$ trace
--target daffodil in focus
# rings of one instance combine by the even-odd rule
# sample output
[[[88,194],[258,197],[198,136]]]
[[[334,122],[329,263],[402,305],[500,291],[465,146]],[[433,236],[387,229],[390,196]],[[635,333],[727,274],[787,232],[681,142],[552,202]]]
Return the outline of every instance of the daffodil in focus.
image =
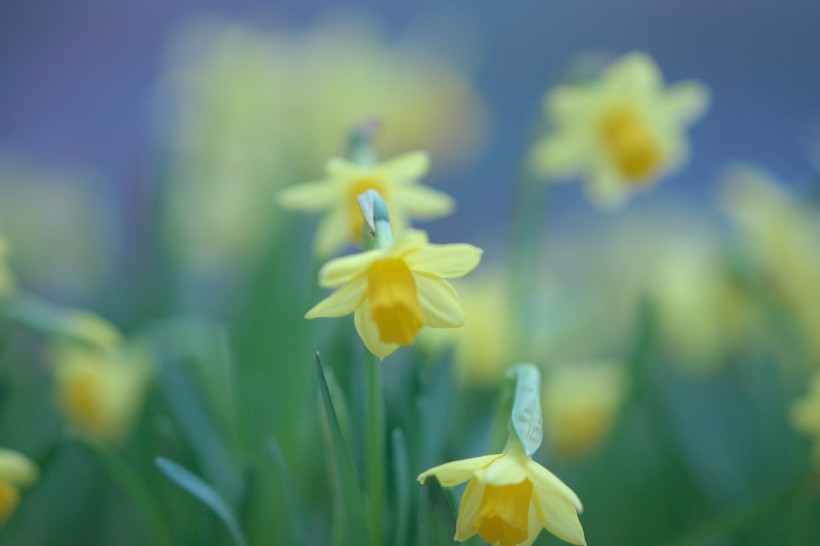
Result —
[[[809,385],[809,389],[805,396],[793,403],[791,410],[791,423],[798,431],[815,437],[815,444],[813,452],[813,459],[815,464],[820,466],[820,371],[815,373]]]
[[[453,328],[462,326],[466,321],[456,290],[444,279],[461,277],[473,270],[479,263],[482,253],[480,249],[468,244],[437,245],[429,243],[426,233],[416,230],[407,230],[389,246],[335,259],[323,266],[319,274],[319,284],[325,288],[338,288],[335,292],[308,311],[305,318],[340,317],[353,313],[355,327],[369,351],[382,359],[391,354],[400,346],[412,344],[422,327]]]
[[[361,239],[363,220],[356,197],[368,190],[375,190],[382,196],[390,211],[392,228],[395,233],[401,233],[408,227],[410,219],[427,220],[444,216],[453,211],[454,201],[445,194],[417,183],[418,179],[425,175],[429,168],[429,157],[427,153],[418,151],[404,154],[380,163],[369,165],[359,164],[339,158],[333,158],[328,161],[325,169],[326,177],[319,181],[300,184],[290,187],[279,194],[279,203],[289,209],[325,213],[316,234],[315,249],[319,255],[327,255]]]
[[[16,451],[0,448],[0,526],[4,525],[14,512],[20,501],[20,488],[29,486],[37,480],[38,476],[37,466],[24,455]]]
[[[611,206],[621,204],[631,191],[652,186],[662,177],[678,168],[687,158],[689,148],[685,130],[704,113],[709,101],[707,90],[700,82],[688,81],[666,86],[655,62],[644,52],[632,52],[612,62],[596,80],[575,85],[559,85],[548,93],[545,104],[552,130],[534,150],[534,168],[552,181],[559,181],[579,175],[586,181],[589,195],[601,205]]]
[[[147,348],[137,343],[123,343],[117,346],[106,348],[67,342],[57,344],[53,351],[55,366],[56,394],[57,402],[66,421],[88,438],[109,443],[118,443],[128,435],[138,416],[143,401],[148,380],[153,370],[151,356]]]
[[[586,544],[583,531],[578,516],[583,510],[580,500],[571,489],[547,469],[532,460],[531,455],[541,443],[541,417],[538,390],[538,373],[533,365],[519,365],[512,370],[526,366],[522,375],[534,378],[527,381],[519,380],[513,412],[511,432],[506,446],[502,453],[446,463],[428,470],[418,476],[418,481],[423,484],[428,477],[435,477],[446,488],[469,482],[462,497],[457,518],[455,540],[464,541],[477,534],[487,543],[500,546],[532,545],[543,527],[566,542],[578,545]]]

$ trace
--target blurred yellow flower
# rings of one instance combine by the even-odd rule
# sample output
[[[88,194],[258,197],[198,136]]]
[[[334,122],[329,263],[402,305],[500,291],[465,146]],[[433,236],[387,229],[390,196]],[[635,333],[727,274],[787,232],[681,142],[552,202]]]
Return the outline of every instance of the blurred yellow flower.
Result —
[[[20,500],[20,488],[33,484],[38,479],[38,471],[35,465],[24,455],[16,451],[0,448],[0,527],[4,524],[14,512]]]
[[[354,325],[369,351],[382,359],[394,352],[399,346],[413,343],[421,327],[450,328],[463,326],[465,319],[457,293],[445,279],[464,276],[478,265],[482,253],[480,249],[468,244],[433,245],[429,243],[425,232],[410,229],[398,237],[391,246],[335,259],[322,266],[319,276],[320,286],[339,289],[308,311],[305,318],[340,317],[354,312]]]
[[[59,406],[66,420],[83,434],[92,439],[105,442],[116,443],[124,439],[130,431],[138,416],[145,393],[145,389],[152,370],[151,356],[147,348],[137,343],[124,344],[107,348],[69,343],[61,343],[54,348],[53,355],[55,363],[56,395]]]
[[[411,152],[371,166],[362,166],[340,158],[331,158],[326,165],[326,178],[320,181],[298,184],[280,192],[279,203],[286,208],[305,211],[324,211],[325,215],[318,229],[314,247],[318,254],[327,255],[342,249],[349,243],[361,241],[363,220],[356,197],[370,189],[376,190],[382,197],[390,210],[392,228],[394,232],[401,233],[409,227],[409,219],[433,219],[449,214],[454,208],[454,201],[446,194],[416,183],[429,169],[429,155],[424,152]]]
[[[583,531],[578,516],[583,510],[581,502],[575,493],[551,472],[527,456],[518,440],[511,436],[503,453],[450,462],[428,470],[417,476],[420,483],[433,475],[444,487],[452,487],[469,480],[461,500],[456,526],[455,541],[466,541],[477,533],[487,543],[501,546],[532,545],[543,527],[564,541],[578,545],[586,544]]]
[[[820,290],[820,255],[817,251],[820,238],[820,210],[792,195],[766,172],[746,165],[735,165],[727,170],[724,177],[723,207],[739,232],[754,265],[759,268],[768,287],[793,315],[813,362],[820,362]]]
[[[665,86],[657,66],[646,53],[632,52],[616,60],[602,73],[597,81],[576,85],[559,85],[548,93],[545,104],[548,117],[553,126],[552,132],[534,149],[534,168],[552,180],[566,179],[579,174],[586,179],[588,192],[595,201],[604,206],[621,205],[630,191],[654,185],[659,178],[680,166],[687,157],[689,147],[684,130],[706,110],[709,101],[707,89],[699,82],[691,81]]]
[[[798,431],[815,437],[815,443],[813,453],[814,463],[820,466],[820,372],[815,372],[813,377],[810,382],[808,391],[805,396],[793,403],[791,409],[791,423]]]
[[[626,393],[626,380],[623,368],[615,363],[603,362],[571,362],[549,370],[546,376],[542,399],[545,429],[550,440],[549,445],[554,452],[566,458],[586,452],[600,443],[609,431]]]
[[[465,69],[424,51],[421,40],[389,41],[369,21],[350,18],[326,20],[301,31],[268,30],[252,23],[213,19],[197,20],[184,27],[170,49],[166,76],[161,89],[172,111],[168,127],[170,172],[169,203],[166,219],[174,254],[192,274],[210,274],[241,271],[254,263],[277,230],[278,215],[271,211],[270,197],[290,180],[302,180],[315,165],[340,152],[345,134],[363,119],[378,117],[382,123],[377,151],[381,157],[422,146],[430,150],[439,166],[471,158],[483,141],[486,114],[484,104]]]

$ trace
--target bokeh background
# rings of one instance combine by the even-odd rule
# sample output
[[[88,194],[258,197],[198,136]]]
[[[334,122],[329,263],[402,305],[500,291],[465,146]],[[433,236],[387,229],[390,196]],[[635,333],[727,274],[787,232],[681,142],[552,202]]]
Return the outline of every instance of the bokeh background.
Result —
[[[41,482],[0,535],[7,544],[143,544],[156,538],[128,488],[130,471],[171,510],[171,534],[179,544],[231,543],[218,521],[156,471],[154,456],[169,456],[212,482],[238,516],[251,544],[294,543],[283,476],[270,469],[264,439],[276,438],[307,510],[304,543],[327,544],[332,537],[327,464],[311,430],[319,427],[316,377],[309,358],[317,348],[330,355],[341,407],[348,404],[353,458],[361,465],[358,389],[362,350],[350,324],[303,325],[302,315],[319,297],[310,247],[315,221],[277,209],[275,193],[289,184],[322,178],[325,158],[346,153],[346,130],[366,116],[381,116],[384,124],[376,145],[385,157],[414,149],[429,149],[433,167],[424,182],[455,197],[457,213],[423,225],[435,242],[469,242],[485,248],[483,280],[505,283],[521,166],[534,138],[542,134],[544,93],[567,75],[579,53],[606,60],[636,49],[652,55],[669,83],[695,78],[711,89],[711,107],[689,132],[692,154],[686,165],[618,210],[602,210],[588,199],[581,184],[556,185],[538,219],[543,255],[529,257],[540,291],[535,330],[545,332],[531,358],[548,370],[543,404],[549,437],[540,459],[578,492],[588,508],[582,520],[591,544],[817,544],[820,540],[816,482],[809,486],[811,444],[790,422],[790,407],[808,390],[820,325],[810,309],[820,293],[820,268],[791,261],[820,249],[816,226],[820,145],[819,6],[810,1],[688,2],[416,2],[403,4],[294,2],[53,2],[6,2],[0,10],[0,232],[10,246],[9,264],[21,288],[51,304],[20,321],[30,326],[61,308],[87,308],[106,318],[130,339],[150,337],[164,356],[129,439],[105,451],[61,446],[62,420],[52,398],[53,333],[5,330],[0,444],[27,452],[42,468]],[[503,347],[516,318],[505,315],[506,298],[464,282],[464,302],[485,345],[450,347],[435,335],[387,362],[388,424],[406,432],[411,474],[447,460],[483,454],[498,445],[496,412],[503,369],[466,369],[464,362],[492,354],[500,368],[517,356]],[[799,243],[780,257],[798,276],[756,275],[754,259],[743,261],[723,206],[722,173],[731,161],[763,166],[809,217]],[[785,293],[786,304],[749,312],[749,298],[726,296],[712,266],[731,270],[741,293]],[[210,373],[232,361],[237,382],[227,387]],[[548,371],[558,362],[583,364],[580,376]],[[453,421],[427,429],[422,424],[452,410]],[[801,298],[805,304],[789,318],[790,305]],[[558,544],[544,533],[537,544]]]

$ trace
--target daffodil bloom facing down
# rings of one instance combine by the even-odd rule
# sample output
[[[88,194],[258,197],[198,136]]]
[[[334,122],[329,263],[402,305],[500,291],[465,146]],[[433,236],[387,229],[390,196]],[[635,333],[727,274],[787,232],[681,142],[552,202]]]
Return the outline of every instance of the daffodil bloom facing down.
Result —
[[[339,158],[331,158],[326,165],[326,176],[323,180],[299,184],[282,191],[279,195],[279,204],[290,209],[311,212],[324,212],[324,217],[319,226],[314,247],[318,255],[327,255],[361,239],[363,220],[356,197],[368,190],[375,190],[381,195],[390,210],[392,227],[395,233],[400,233],[408,227],[410,219],[426,220],[438,218],[449,214],[454,208],[454,201],[445,194],[416,183],[429,169],[429,156],[424,152],[410,152],[381,163],[370,165],[361,165]]]
[[[38,471],[35,465],[24,455],[16,451],[0,448],[0,526],[2,526],[14,512],[20,501],[20,488],[31,485],[38,478]]]
[[[419,475],[418,480],[422,483],[431,476],[436,477],[443,487],[452,487],[469,480],[461,500],[456,526],[455,540],[464,541],[476,534],[490,544],[501,546],[532,545],[543,527],[564,541],[578,545],[586,544],[578,514],[582,512],[582,505],[576,494],[556,476],[526,455],[518,439],[512,435],[503,453],[450,462],[433,468]]]
[[[645,53],[633,52],[616,60],[602,73],[597,81],[576,85],[559,85],[546,96],[546,108],[553,130],[534,151],[534,165],[538,171],[554,180],[566,179],[580,174],[587,181],[587,190],[600,205],[620,204],[631,190],[653,185],[659,178],[680,166],[688,156],[688,144],[685,132],[688,126],[701,116],[708,104],[708,92],[702,84],[691,80],[666,87],[654,61]]]
[[[335,259],[329,262],[320,270],[319,283],[324,288],[338,288],[335,292],[308,311],[305,318],[340,317],[353,313],[355,327],[370,352],[383,359],[395,351],[399,346],[413,343],[421,327],[450,328],[463,326],[465,319],[457,293],[445,279],[463,277],[478,265],[482,253],[480,249],[468,244],[433,245],[429,243],[425,232],[409,229],[389,246]]]

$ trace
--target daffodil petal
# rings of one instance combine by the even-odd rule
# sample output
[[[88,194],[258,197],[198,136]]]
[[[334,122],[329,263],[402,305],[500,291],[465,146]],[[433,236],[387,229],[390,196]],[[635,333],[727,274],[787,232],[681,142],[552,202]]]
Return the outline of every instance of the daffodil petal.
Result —
[[[580,500],[573,490],[563,483],[560,479],[547,469],[531,459],[526,462],[526,469],[530,479],[533,483],[534,491],[539,492],[544,496],[549,497],[556,496],[565,499],[573,505],[574,509],[579,513],[583,513],[583,507]]]
[[[589,116],[591,110],[590,106],[594,103],[595,98],[595,94],[586,89],[575,86],[558,86],[549,93],[545,100],[545,108],[548,114],[559,126],[565,124],[569,125]]]
[[[354,324],[359,335],[369,351],[381,359],[384,359],[398,349],[399,345],[386,343],[381,342],[377,325],[372,318],[369,305],[365,301],[365,304],[358,307],[354,313]]]
[[[538,536],[543,526],[536,512],[534,503],[532,501],[530,504],[528,516],[528,535],[526,540],[517,546],[531,546]]]
[[[429,169],[430,162],[429,153],[422,151],[415,151],[406,153],[386,161],[382,163],[378,166],[378,170],[387,177],[392,177],[398,179],[412,180],[417,179],[425,175]]]
[[[29,485],[37,480],[38,474],[37,468],[32,461],[22,454],[16,451],[0,448],[0,480],[10,483],[17,486],[24,486]]]
[[[528,477],[525,461],[530,459],[522,455],[511,453],[507,453],[500,457],[487,467],[476,472],[476,477],[485,484],[497,486],[512,485],[520,483]]]
[[[404,259],[411,271],[443,278],[457,278],[462,277],[476,268],[482,257],[483,251],[472,244],[456,244],[434,245],[427,244],[407,254]]]
[[[589,183],[586,188],[591,198],[600,206],[606,208],[613,209],[624,204],[626,197],[626,191],[623,180],[613,165],[601,161],[593,166],[588,174]]]
[[[657,66],[650,56],[642,52],[634,52],[627,54],[615,61],[606,72],[606,86],[620,94],[626,95],[637,94],[647,94],[656,91],[662,84],[662,77]]]
[[[424,472],[416,478],[422,484],[429,476],[435,476],[444,487],[450,487],[455,486],[468,480],[478,471],[486,467],[502,456],[501,454],[488,455],[455,461],[436,466]]]
[[[356,276],[367,273],[370,267],[383,253],[379,250],[372,250],[334,259],[325,264],[320,270],[319,275],[319,285],[325,288],[332,288],[343,284]]]
[[[349,239],[349,223],[347,213],[344,208],[337,208],[325,216],[319,224],[315,238],[314,245],[314,253],[319,256],[327,256],[345,247],[351,242]]]
[[[455,208],[455,201],[448,195],[442,192],[417,184],[409,184],[397,190],[396,202],[401,204],[401,207],[414,218],[421,220],[429,220],[442,217],[452,213]]]
[[[325,167],[325,171],[328,176],[335,179],[344,179],[358,176],[363,171],[356,164],[345,159],[336,157],[334,157],[327,160]]]
[[[586,160],[588,156],[588,147],[584,139],[565,131],[547,137],[533,150],[532,162],[538,170],[548,175],[558,177],[557,181],[564,180],[576,173]]]
[[[423,231],[419,230],[406,230],[399,234],[394,243],[389,249],[388,254],[391,257],[402,257],[409,253],[424,247],[428,242],[427,234]]]
[[[668,87],[664,95],[663,102],[663,106],[667,113],[679,122],[688,123],[693,121],[702,115],[708,107],[710,100],[708,89],[701,83],[694,81],[684,81]]]
[[[364,275],[352,280],[347,284],[338,289],[307,312],[304,318],[311,319],[325,317],[339,317],[347,315],[355,311],[362,303],[366,297],[367,289],[367,279]]]
[[[534,490],[532,502],[539,520],[541,524],[557,537],[571,544],[582,545],[586,544],[584,533],[574,506],[569,500],[556,495],[545,496]]]
[[[277,198],[279,205],[289,209],[312,212],[320,211],[332,205],[339,198],[333,184],[325,180],[297,184],[287,188],[278,193]]]
[[[465,541],[476,533],[474,526],[475,520],[478,514],[485,487],[481,482],[474,478],[469,481],[462,496],[458,511],[458,516],[456,524],[456,532],[454,540],[459,541]]]
[[[447,281],[419,274],[412,274],[416,284],[417,294],[424,318],[425,325],[434,328],[453,328],[463,326],[465,322],[465,316],[456,291]]]

